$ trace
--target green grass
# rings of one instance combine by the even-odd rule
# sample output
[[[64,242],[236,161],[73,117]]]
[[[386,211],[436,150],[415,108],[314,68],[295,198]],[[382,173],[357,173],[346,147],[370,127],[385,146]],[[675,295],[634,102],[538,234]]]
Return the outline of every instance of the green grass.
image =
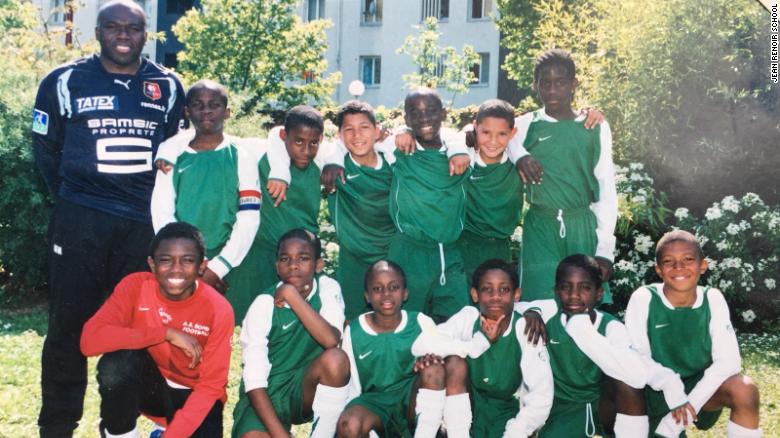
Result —
[[[46,316],[43,307],[15,312],[0,311],[0,437],[37,436],[36,420],[40,405],[40,354],[46,329]],[[746,334],[739,337],[743,356],[743,372],[753,378],[759,387],[761,395],[761,424],[766,437],[780,437],[780,334]],[[90,382],[87,393],[83,418],[76,433],[78,437],[98,437],[99,398],[94,377],[95,358],[89,360],[90,370]],[[240,375],[240,359],[238,345],[234,344],[228,393],[229,399],[224,418],[226,435],[232,424],[231,412],[236,401]],[[718,424],[710,431],[689,433],[689,437],[724,437],[727,415],[722,415]],[[142,432],[148,433],[152,426],[149,421],[143,419],[138,422]],[[294,429],[295,436],[307,436],[307,426]]]

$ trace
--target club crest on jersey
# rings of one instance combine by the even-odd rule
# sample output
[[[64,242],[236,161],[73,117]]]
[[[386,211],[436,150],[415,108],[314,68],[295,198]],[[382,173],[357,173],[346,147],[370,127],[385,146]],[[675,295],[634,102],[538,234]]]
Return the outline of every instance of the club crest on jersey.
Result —
[[[152,100],[156,100],[161,99],[162,95],[160,87],[156,82],[145,81],[143,85],[143,92],[145,96]]]
[[[45,135],[48,133],[49,119],[49,115],[45,112],[41,111],[37,109],[33,109],[33,121],[32,128],[33,132],[43,135]]]
[[[91,97],[76,98],[77,112],[80,113],[89,112],[99,110],[116,110],[116,96],[89,96]]]

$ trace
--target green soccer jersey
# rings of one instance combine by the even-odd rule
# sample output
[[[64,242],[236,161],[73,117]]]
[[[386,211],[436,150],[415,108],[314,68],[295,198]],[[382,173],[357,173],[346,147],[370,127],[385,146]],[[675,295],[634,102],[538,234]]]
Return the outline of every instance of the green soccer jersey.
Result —
[[[380,168],[373,168],[359,165],[347,154],[344,158],[345,183],[337,178],[337,190],[328,196],[328,204],[331,220],[335,227],[340,246],[358,257],[365,258],[385,257],[392,237],[396,230],[389,213],[389,200],[393,171],[382,153],[377,153]]]
[[[510,401],[519,408],[515,395],[524,379],[519,366],[508,366],[508,364],[521,364],[522,352],[518,340],[515,322],[523,317],[518,313],[514,312],[510,324],[510,332],[499,337],[497,341],[491,344],[489,349],[476,358],[467,358],[469,373],[469,378],[472,389],[483,393],[491,398]],[[475,334],[481,331],[481,322],[478,318],[473,324],[473,333]]]
[[[350,395],[355,396],[361,393],[377,392],[382,393],[398,391],[408,388],[410,383],[416,376],[413,370],[416,359],[411,350],[412,345],[422,331],[420,320],[427,320],[432,327],[433,321],[422,313],[402,311],[402,320],[394,332],[377,333],[368,325],[366,318],[370,313],[363,314],[351,322],[345,334],[342,346],[349,356],[353,371]]]
[[[266,207],[261,210],[261,225],[257,233],[257,238],[275,244],[283,234],[293,228],[302,227],[315,233],[319,232],[317,221],[320,205],[320,169],[312,162],[304,170],[290,165],[291,181],[286,193],[286,199],[278,206],[274,208],[274,201],[268,192],[267,186],[270,167],[267,155],[260,159],[259,168],[260,187],[262,191],[262,201]]]
[[[465,214],[465,183],[471,172],[466,172],[462,175],[449,176],[449,161],[444,147],[438,150],[418,148],[411,156],[399,151],[395,152],[396,162],[394,166],[395,175],[392,184],[390,203],[390,211],[393,222],[399,231],[418,241],[435,242],[446,244],[455,242],[463,231]]]
[[[523,186],[513,164],[504,156],[501,162],[487,165],[481,164],[478,159],[466,184],[466,193],[465,230],[482,237],[491,238],[506,238],[512,235],[520,220],[522,214],[523,200]]]

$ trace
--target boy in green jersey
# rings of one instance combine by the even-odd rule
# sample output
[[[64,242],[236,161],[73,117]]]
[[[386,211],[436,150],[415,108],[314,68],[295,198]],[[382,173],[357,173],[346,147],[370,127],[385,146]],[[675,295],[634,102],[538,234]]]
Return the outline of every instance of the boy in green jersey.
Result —
[[[256,159],[241,144],[243,140],[224,134],[224,121],[230,117],[227,92],[223,86],[211,80],[201,80],[191,86],[186,95],[185,113],[192,123],[194,130],[184,131],[161,144],[157,159],[168,162],[172,169],[158,171],[152,196],[151,209],[155,232],[170,222],[184,221],[195,225],[204,235],[208,266],[201,279],[225,295],[240,317],[255,295],[250,284],[246,284],[247,271],[236,269],[244,261],[259,226],[260,195]]]
[[[568,255],[579,253],[595,256],[599,262],[605,283],[604,304],[613,302],[606,282],[611,278],[615,244],[614,230],[617,218],[617,198],[611,150],[611,130],[605,121],[590,131],[584,127],[585,116],[576,114],[571,107],[577,84],[574,62],[568,52],[556,49],[544,53],[537,59],[534,71],[534,84],[544,108],[524,115],[516,120],[517,134],[509,144],[510,157],[521,157],[517,162],[518,171],[526,184],[526,198],[530,207],[524,219],[520,271],[523,300],[528,301],[553,298],[555,271],[560,261]]]
[[[543,331],[543,323],[537,315],[524,317],[513,309],[515,303],[520,297],[516,268],[502,260],[494,259],[483,262],[476,270],[472,278],[471,298],[480,307],[467,306],[448,320],[432,329],[424,329],[414,347],[446,358],[446,398],[443,419],[449,438],[472,437],[529,437],[546,422],[553,399],[553,379],[546,347],[541,343],[534,343],[526,333]],[[517,399],[522,387],[524,394]]]
[[[759,426],[759,394],[756,385],[747,377],[740,374],[741,360],[736,336],[730,320],[728,306],[721,292],[713,288],[698,286],[699,277],[706,271],[708,264],[694,235],[681,229],[664,234],[656,246],[656,271],[663,283],[641,287],[631,295],[626,311],[625,321],[634,347],[645,361],[648,369],[648,387],[645,392],[651,432],[664,437],[684,436],[685,427],[692,423],[699,429],[705,430],[714,425],[724,406],[732,409],[726,432],[729,438],[746,438],[763,436]]]
[[[593,257],[577,254],[563,258],[556,272],[556,288],[557,300],[544,300],[541,306],[546,322],[547,347],[555,385],[553,404],[547,421],[539,433],[540,438],[582,438],[613,431],[617,438],[646,436],[649,428],[642,390],[646,383],[646,372],[642,361],[636,351],[632,350],[625,326],[613,316],[596,309],[603,293],[600,267]]]
[[[244,369],[239,399],[234,411],[233,438],[245,438],[289,436],[291,425],[313,420],[311,437],[332,437],[336,430],[337,419],[347,401],[349,374],[349,360],[344,352],[338,348],[344,321],[343,306],[338,283],[328,277],[316,275],[324,266],[319,239],[308,230],[297,228],[286,232],[279,240],[275,265],[280,281],[255,299],[244,322],[240,338]]]
[[[498,99],[492,99],[485,102],[479,107],[473,127],[476,138],[472,161],[472,171],[466,183],[466,204],[464,229],[458,241],[465,268],[466,278],[470,278],[476,268],[485,260],[499,258],[508,262],[512,261],[510,237],[519,223],[522,214],[523,200],[523,185],[515,170],[514,164],[509,160],[506,149],[516,131],[513,107],[509,103]]]
[[[365,313],[352,321],[345,331],[342,347],[349,357],[351,366],[350,395],[351,400],[339,419],[337,435],[341,437],[365,437],[372,431],[386,437],[410,436],[409,429],[414,429],[416,438],[435,437],[440,426],[445,399],[444,382],[444,368],[440,364],[428,366],[416,374],[416,356],[422,356],[425,352],[415,351],[413,344],[423,328],[434,326],[433,320],[421,313],[404,311],[401,307],[408,294],[402,269],[395,263],[382,260],[371,265],[365,276],[365,298],[371,305],[373,311]]]

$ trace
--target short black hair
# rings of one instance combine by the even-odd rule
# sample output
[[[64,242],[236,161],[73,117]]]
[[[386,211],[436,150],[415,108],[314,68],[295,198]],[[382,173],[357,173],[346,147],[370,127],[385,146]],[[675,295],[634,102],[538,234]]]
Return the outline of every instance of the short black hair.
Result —
[[[303,125],[314,129],[318,129],[321,133],[324,131],[324,122],[320,113],[313,107],[306,105],[300,105],[292,108],[287,112],[284,123],[284,129],[288,133],[299,126]]]
[[[374,108],[366,102],[355,100],[350,100],[339,106],[335,115],[334,124],[340,129],[341,129],[344,119],[347,115],[356,114],[364,114],[375,127],[376,125],[376,120]]]
[[[404,111],[408,112],[412,100],[419,98],[432,98],[437,102],[440,109],[444,107],[440,96],[436,90],[426,87],[419,87],[412,91],[407,94],[404,101]]]
[[[514,128],[515,121],[514,108],[506,101],[499,99],[488,99],[479,106],[476,117],[476,123],[479,124],[486,118],[497,118],[506,120],[509,125],[510,129]]]
[[[495,270],[500,270],[505,272],[509,277],[514,289],[519,288],[519,279],[516,267],[512,264],[500,259],[489,259],[480,264],[473,273],[471,280],[471,286],[475,289],[479,290],[479,283],[483,277],[488,271]]]
[[[152,240],[149,251],[149,255],[154,259],[155,253],[163,241],[175,239],[187,239],[194,242],[198,251],[200,260],[205,257],[205,245],[202,233],[194,226],[185,222],[173,222],[167,224],[159,230]]]
[[[405,273],[401,267],[395,262],[383,259],[376,262],[370,265],[366,272],[364,276],[364,290],[368,292],[368,285],[369,281],[373,278],[374,273],[377,267],[381,264],[385,264],[392,270],[399,274],[402,280],[402,285],[405,289],[407,285]]]
[[[308,243],[313,249],[315,258],[318,259],[322,258],[321,242],[317,235],[303,228],[294,228],[283,234],[278,241],[276,251],[277,256],[278,255],[283,243],[292,239],[299,239]]]
[[[555,282],[556,288],[564,281],[568,270],[571,268],[578,268],[584,270],[588,275],[596,287],[600,287],[603,282],[601,269],[597,261],[594,257],[582,254],[575,254],[566,257],[558,264],[555,275]]]
[[[574,79],[576,75],[576,68],[574,60],[569,52],[561,49],[552,49],[543,53],[536,59],[534,67],[534,82],[538,82],[542,69],[555,65],[563,68],[570,79]]]
[[[677,229],[666,233],[660,238],[656,245],[655,253],[656,263],[660,262],[660,258],[664,247],[674,242],[685,242],[693,245],[696,249],[697,254],[700,260],[704,260],[704,254],[700,244],[695,235],[685,230]]]
[[[208,79],[202,79],[193,84],[187,91],[185,99],[185,104],[189,106],[193,98],[194,100],[195,95],[204,90],[216,91],[219,94],[224,105],[227,106],[228,102],[228,91],[224,86],[215,81]]]
[[[117,6],[123,6],[129,9],[140,13],[146,27],[146,22],[147,18],[146,14],[143,8],[132,0],[113,0],[104,4],[99,8],[97,16],[96,25],[100,26],[103,22],[106,12],[110,9]]]

